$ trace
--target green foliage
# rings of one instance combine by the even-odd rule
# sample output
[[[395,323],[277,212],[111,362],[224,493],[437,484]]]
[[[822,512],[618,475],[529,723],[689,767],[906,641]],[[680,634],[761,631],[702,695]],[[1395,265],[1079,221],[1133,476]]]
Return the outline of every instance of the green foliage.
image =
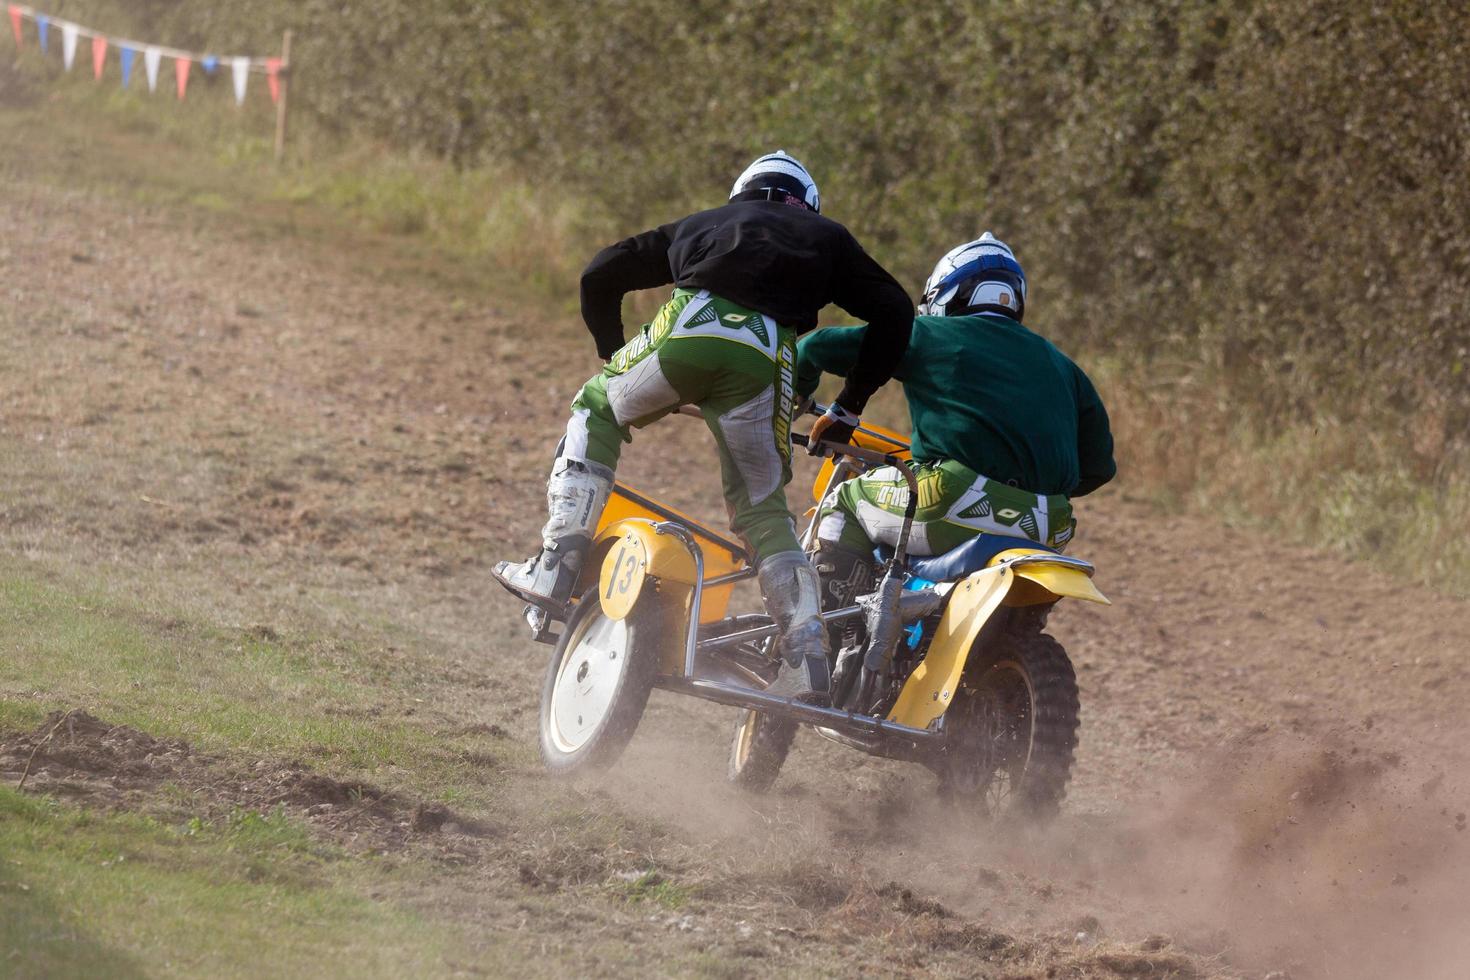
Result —
[[[1158,4],[1000,0],[988,4],[627,0],[525,4],[488,0],[422,4],[268,0],[243,6],[193,0],[143,0],[123,7],[99,0],[87,9],[173,43],[223,50],[273,51],[284,27],[295,29],[296,103],[311,132],[386,144],[395,163],[373,162],[363,188],[343,169],[311,190],[389,229],[491,256],[520,281],[571,296],[576,269],[599,243],[721,199],[732,176],[753,154],[783,145],[818,175],[829,214],[850,224],[873,252],[915,290],[941,252],[989,227],[1014,244],[1032,277],[1031,322],[1088,362],[1109,364],[1109,398],[1167,402],[1158,420],[1186,442],[1201,431],[1312,454],[1317,444],[1284,433],[1358,431],[1372,450],[1324,452],[1319,460],[1259,456],[1257,465],[1296,472],[1313,466],[1370,496],[1355,510],[1403,514],[1403,479],[1426,491],[1431,505],[1470,481],[1470,179],[1470,5],[1384,0],[1345,5],[1332,0],[1166,0]],[[1323,511],[1306,515],[1292,528],[1370,554],[1379,534]],[[1212,484],[1241,482],[1220,453],[1194,467],[1190,493],[1221,501]],[[1168,466],[1148,448],[1170,440],[1153,436],[1122,447],[1124,475]],[[1262,480],[1258,513],[1298,506],[1279,489],[1295,480]],[[444,158],[458,176],[445,177],[422,158]]]
[[[1452,4],[1262,0],[1230,5],[1184,0],[1151,5],[1007,0],[990,4],[681,2],[634,0],[527,5],[496,0],[459,0],[445,4],[273,2],[245,5],[153,0],[134,7],[133,21],[156,36],[203,48],[273,50],[281,27],[297,29],[298,104],[328,128],[375,135],[467,165],[489,161],[597,196],[627,229],[717,198],[749,155],[779,143],[802,155],[826,186],[832,213],[848,220],[914,283],[942,249],[988,225],[1016,243],[1038,282],[1037,313],[1071,340],[1152,357],[1183,352],[1287,412],[1311,412],[1330,394],[1338,412],[1409,412],[1428,403],[1450,433],[1465,431],[1467,398],[1451,372],[1467,358],[1462,313],[1470,304],[1470,190],[1465,175],[1470,77],[1460,69],[1470,37],[1470,8]]]
[[[1111,409],[1131,486],[1145,485],[1165,504],[1187,504],[1236,524],[1288,532],[1291,537],[1324,545],[1451,593],[1470,594],[1470,473],[1443,465],[1443,474],[1432,478],[1402,457],[1403,434],[1364,423],[1346,424],[1323,416],[1262,426],[1258,415],[1242,411],[1201,380],[1184,378],[1150,388],[1116,377],[1122,366],[1105,360],[1095,373],[1101,386],[1112,393]]]
[[[244,5],[154,0],[135,9],[139,24],[181,43],[270,50],[281,27],[297,29],[298,103],[324,126],[442,155],[462,166],[493,163],[603,202],[607,228],[628,231],[719,198],[731,176],[750,155],[781,144],[804,158],[823,184],[829,207],[914,285],[944,248],[989,226],[1013,242],[1033,274],[1036,322],[1070,344],[1122,354],[1135,371],[1179,361],[1206,373],[1262,427],[1324,413],[1348,421],[1412,425],[1422,436],[1404,455],[1461,461],[1470,420],[1465,313],[1470,300],[1469,75],[1461,70],[1470,40],[1470,6],[1397,2],[1342,5],[1331,0],[1171,1],[1159,4],[1002,0],[987,5],[636,0],[535,4],[466,0],[440,4],[277,2]],[[424,218],[413,208],[388,222],[414,226]]]

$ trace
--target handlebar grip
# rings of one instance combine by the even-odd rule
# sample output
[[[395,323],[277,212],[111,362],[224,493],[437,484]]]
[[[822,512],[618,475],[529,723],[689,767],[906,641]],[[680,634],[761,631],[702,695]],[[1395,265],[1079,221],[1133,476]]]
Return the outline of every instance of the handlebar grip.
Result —
[[[848,443],[843,443],[821,440],[818,445],[827,455],[838,456],[848,456],[873,465],[903,466],[903,461],[900,457]],[[792,433],[791,438],[794,444],[806,448],[810,448],[810,441],[805,433]]]

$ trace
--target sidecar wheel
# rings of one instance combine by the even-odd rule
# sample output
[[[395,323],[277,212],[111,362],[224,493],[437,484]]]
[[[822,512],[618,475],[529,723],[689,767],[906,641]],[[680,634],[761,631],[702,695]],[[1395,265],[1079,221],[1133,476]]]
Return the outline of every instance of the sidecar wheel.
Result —
[[[543,760],[550,772],[560,775],[607,767],[617,760],[631,739],[643,714],[658,668],[658,649],[649,630],[657,628],[656,615],[636,608],[629,617],[616,621],[604,613],[595,595],[585,599],[576,609],[550,660],[543,689],[540,716],[540,744]]]
[[[751,792],[762,793],[769,789],[778,775],[790,750],[798,723],[751,709],[743,712],[737,722],[733,736],[727,772],[729,782]]]
[[[1018,816],[1034,820],[1051,818],[1058,810],[1069,780],[1079,723],[1079,700],[1074,670],[1064,647],[1052,637],[1038,632],[1009,635],[1004,653],[974,676],[966,676],[946,717],[949,734],[944,752],[931,766],[939,777],[941,795],[955,803],[979,808],[990,816]]]

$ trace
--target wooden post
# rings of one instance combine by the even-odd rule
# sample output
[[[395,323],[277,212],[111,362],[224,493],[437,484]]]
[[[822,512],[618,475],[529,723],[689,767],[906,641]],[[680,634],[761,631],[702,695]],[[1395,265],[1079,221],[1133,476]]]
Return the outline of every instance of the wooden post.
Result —
[[[291,86],[291,61],[290,54],[292,35],[291,29],[284,31],[280,66],[278,70],[280,90],[280,96],[277,105],[274,157],[277,166],[283,161],[287,134],[287,119],[289,95]]]

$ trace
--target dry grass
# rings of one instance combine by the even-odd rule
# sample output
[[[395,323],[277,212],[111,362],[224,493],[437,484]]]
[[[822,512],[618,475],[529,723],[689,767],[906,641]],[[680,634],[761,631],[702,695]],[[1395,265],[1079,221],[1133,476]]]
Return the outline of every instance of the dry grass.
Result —
[[[1419,452],[1406,457],[1401,434],[1341,424],[1325,413],[1316,420],[1266,428],[1239,409],[1224,390],[1200,383],[1145,388],[1126,372],[1110,365],[1097,373],[1113,418],[1123,485],[1172,507],[1217,515],[1230,523],[1280,533],[1287,541],[1327,546],[1402,578],[1419,581],[1453,594],[1470,594],[1470,479],[1443,452],[1443,441],[1421,443]]]

